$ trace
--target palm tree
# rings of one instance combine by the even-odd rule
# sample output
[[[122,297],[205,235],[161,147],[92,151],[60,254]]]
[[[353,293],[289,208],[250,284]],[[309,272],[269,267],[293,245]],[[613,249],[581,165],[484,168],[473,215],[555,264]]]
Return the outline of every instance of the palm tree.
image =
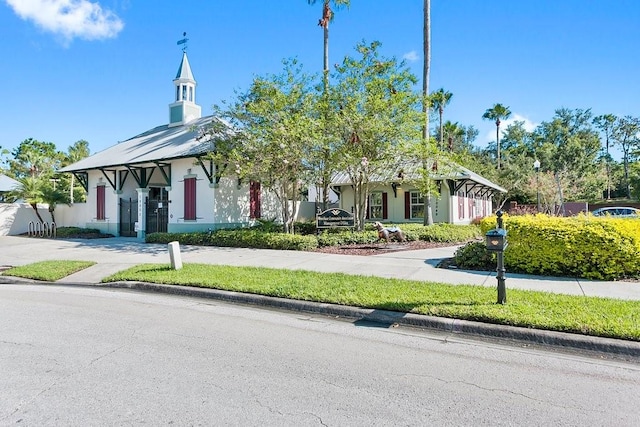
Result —
[[[72,164],[89,156],[90,153],[87,140],[80,140],[69,147],[67,155],[65,159],[65,166]],[[71,177],[69,193],[69,200],[72,205],[74,202],[74,197],[75,175],[71,173]]]
[[[501,119],[506,119],[510,117],[511,113],[508,106],[507,108],[501,104],[497,103],[491,108],[486,110],[482,117],[484,119],[491,120],[495,121],[496,127],[497,158],[497,168],[499,171],[501,167],[500,152],[500,129]]]
[[[48,204],[48,210],[51,216],[52,222],[54,225],[56,221],[54,214],[57,204],[62,203],[68,203],[68,200],[65,194],[59,191],[51,186],[48,186],[42,190],[42,201]]]
[[[45,223],[38,211],[37,203],[43,203],[43,180],[35,176],[27,176],[16,179],[19,184],[11,191],[9,193],[9,199],[12,201],[23,200],[32,207],[40,223],[44,224]]]
[[[443,123],[443,117],[444,109],[449,103],[453,93],[445,91],[442,87],[436,91],[433,92],[430,96],[430,100],[433,108],[438,110],[439,116],[439,136],[440,134],[439,148],[442,149],[444,148]]]
[[[465,129],[456,122],[452,123],[451,121],[446,121],[442,127],[441,135],[446,136],[448,141],[449,141],[448,146],[449,151],[453,151],[453,147],[455,142],[460,142],[464,138],[466,133]]]
[[[329,4],[333,3],[338,8],[342,6],[350,6],[350,0],[322,0],[323,4],[323,12],[322,17],[317,24],[324,29],[324,45],[323,78],[325,93],[328,88],[329,60],[329,24],[333,19],[333,12]],[[318,0],[307,0],[310,5],[316,4]]]
[[[322,0],[323,8],[322,18],[319,20],[318,25],[323,28],[323,42],[324,46],[323,55],[323,91],[325,99],[328,95],[329,85],[329,24],[333,19],[333,12],[330,7],[332,2],[338,8],[342,6],[350,6],[350,0]],[[328,208],[329,200],[329,188],[331,177],[331,172],[327,170],[323,170],[321,181],[323,202],[322,202],[323,210]],[[331,154],[329,148],[325,147],[323,150],[324,165],[331,163],[329,159]],[[310,5],[316,4],[318,0],[307,0]]]
[[[425,117],[425,122],[422,134],[425,156],[426,158],[427,149],[429,145],[429,116],[430,102],[429,98],[430,56],[431,43],[430,30],[430,0],[423,0],[423,53],[424,57],[423,62],[423,97],[422,110]],[[433,217],[432,213],[430,191],[428,191],[424,201],[424,220],[423,225],[433,225]],[[423,167],[426,177],[428,172],[427,160],[423,158]]]

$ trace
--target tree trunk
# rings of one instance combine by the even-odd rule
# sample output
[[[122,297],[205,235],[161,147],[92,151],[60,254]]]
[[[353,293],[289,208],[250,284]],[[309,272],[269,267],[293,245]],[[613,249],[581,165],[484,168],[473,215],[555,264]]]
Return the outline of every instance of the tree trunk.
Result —
[[[430,0],[423,0],[423,53],[424,57],[423,64],[423,101],[422,110],[425,117],[425,121],[423,129],[423,136],[424,152],[423,156],[427,156],[429,143],[429,104],[428,100],[429,88],[430,66]],[[430,191],[424,198],[424,218],[423,225],[432,225],[433,221],[431,204]],[[427,159],[423,158],[423,167],[426,173],[428,170]]]
[[[37,203],[33,203],[29,205],[33,208],[36,215],[40,223],[44,224],[44,221],[40,214],[39,214],[37,206]]]
[[[500,142],[499,133],[499,127],[500,129],[499,121],[497,121],[496,124],[496,131],[497,151],[497,169],[500,170],[501,168]]]

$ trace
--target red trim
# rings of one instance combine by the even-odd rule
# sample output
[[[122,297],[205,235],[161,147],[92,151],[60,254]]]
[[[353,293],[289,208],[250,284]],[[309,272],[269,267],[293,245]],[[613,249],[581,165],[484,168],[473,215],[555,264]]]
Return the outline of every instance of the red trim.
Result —
[[[184,220],[196,220],[196,177],[192,178],[184,178]]]
[[[404,195],[405,215],[405,219],[410,219],[411,217],[411,215],[410,192],[405,192]]]
[[[384,192],[382,194],[382,218],[384,219],[388,219],[387,197],[387,193],[385,192]]]
[[[105,186],[101,185],[96,187],[96,220],[105,220],[106,217],[105,212]]]

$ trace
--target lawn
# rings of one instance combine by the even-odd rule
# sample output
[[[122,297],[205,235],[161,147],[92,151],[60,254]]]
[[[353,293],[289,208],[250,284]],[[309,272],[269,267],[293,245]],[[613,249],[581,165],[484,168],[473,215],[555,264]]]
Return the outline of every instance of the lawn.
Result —
[[[376,277],[268,268],[223,266],[203,264],[185,264],[181,270],[174,270],[167,264],[142,264],[105,278],[102,282],[133,281],[211,288],[293,299],[460,319],[629,340],[640,341],[640,302],[603,298],[566,295],[509,289],[509,302],[504,305],[496,304],[496,289],[487,287],[464,285],[452,285]],[[93,262],[73,261],[45,261],[6,270],[3,274],[46,281],[55,281],[94,264]]]
[[[134,281],[202,287],[302,300],[453,318],[508,325],[640,341],[640,301],[627,301],[614,299],[564,295],[531,291],[509,290],[509,302],[505,305],[496,304],[496,289],[478,286],[448,285],[436,283],[349,275],[337,273],[321,273],[305,271],[248,267],[239,267],[198,264],[185,264],[182,270],[172,270],[169,265],[146,264],[133,267],[106,278],[103,282],[118,281]]]
[[[89,267],[95,264],[95,262],[81,261],[60,261],[54,260],[52,261],[44,261],[11,268],[3,272],[4,275],[8,275],[36,280],[53,282],[63,278],[71,274]]]

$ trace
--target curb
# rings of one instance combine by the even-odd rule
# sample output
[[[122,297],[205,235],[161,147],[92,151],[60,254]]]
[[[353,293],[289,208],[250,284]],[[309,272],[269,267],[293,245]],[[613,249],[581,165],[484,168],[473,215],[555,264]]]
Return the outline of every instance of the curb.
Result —
[[[167,285],[142,282],[114,282],[94,284],[76,283],[43,282],[26,279],[4,277],[0,276],[0,284],[31,284],[99,288],[127,289],[209,299],[302,312],[335,316],[377,323],[390,326],[395,324],[436,330],[456,334],[489,337],[577,350],[584,350],[640,358],[640,342],[560,332],[478,322],[472,321],[374,309],[367,309],[327,303],[322,303],[222,290],[174,285]]]
[[[287,310],[344,317],[389,325],[396,324],[437,330],[445,332],[506,339],[523,342],[636,357],[640,357],[640,342],[590,336],[478,322],[472,321],[374,309],[367,309],[341,305],[289,299],[206,288],[197,288],[174,285],[166,285],[141,282],[114,282],[100,285],[118,288],[124,288],[178,295],[206,298],[238,303],[263,306]]]

